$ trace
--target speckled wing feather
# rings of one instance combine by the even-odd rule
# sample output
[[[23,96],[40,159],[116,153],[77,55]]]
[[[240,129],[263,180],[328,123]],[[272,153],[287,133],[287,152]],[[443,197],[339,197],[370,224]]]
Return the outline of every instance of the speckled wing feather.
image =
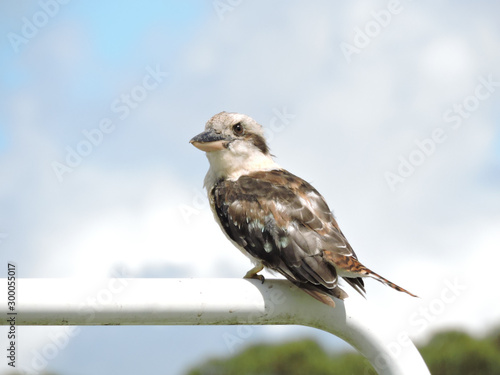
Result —
[[[223,229],[234,242],[253,257],[259,259],[266,267],[279,272],[296,285],[324,303],[335,305],[329,296],[344,298],[348,295],[338,287],[338,275],[331,255],[356,258],[355,254],[340,230],[331,212],[322,196],[307,182],[284,170],[263,171],[240,176],[236,181],[222,180],[216,183],[210,193],[211,203]],[[364,285],[362,279],[357,277],[347,277],[346,281],[363,295]]]

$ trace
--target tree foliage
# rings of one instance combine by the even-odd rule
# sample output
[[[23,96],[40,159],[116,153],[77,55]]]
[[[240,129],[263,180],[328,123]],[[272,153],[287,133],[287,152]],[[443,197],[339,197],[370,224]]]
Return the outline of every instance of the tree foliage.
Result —
[[[301,375],[305,374],[326,375],[371,375],[376,373],[366,359],[357,353],[351,352],[336,354],[328,354],[316,341],[309,339],[279,344],[262,344],[251,346],[234,356],[227,358],[216,358],[210,359],[189,371],[187,375]],[[425,345],[419,348],[422,355],[433,375],[500,375],[500,330],[484,338],[476,339],[463,332],[457,331],[449,331],[438,333]]]
[[[223,359],[212,359],[187,373],[191,375],[230,375],[234,374],[255,375],[298,375],[311,374],[320,375],[343,374],[354,374],[369,375],[376,374],[367,360],[361,356],[353,353],[348,353],[336,355],[329,355],[315,340],[307,339],[283,344],[261,344],[250,347],[234,357]]]
[[[463,332],[455,331],[449,331],[436,334],[427,345],[421,348],[420,350],[432,374],[445,375],[459,375],[463,374],[472,375],[500,375],[500,334],[499,332],[482,339],[476,339]]]

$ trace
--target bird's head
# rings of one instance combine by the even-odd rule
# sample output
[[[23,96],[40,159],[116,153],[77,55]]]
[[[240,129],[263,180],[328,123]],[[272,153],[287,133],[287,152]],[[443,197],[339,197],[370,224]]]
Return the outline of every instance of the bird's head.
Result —
[[[236,113],[221,112],[213,116],[207,123],[204,131],[191,139],[190,143],[199,149],[205,151],[210,164],[209,173],[213,179],[227,178],[236,179],[241,175],[255,171],[276,169],[277,165],[273,160],[264,137],[262,126],[247,115]],[[209,186],[212,181],[205,180],[205,184]],[[209,174],[206,179],[210,179]]]

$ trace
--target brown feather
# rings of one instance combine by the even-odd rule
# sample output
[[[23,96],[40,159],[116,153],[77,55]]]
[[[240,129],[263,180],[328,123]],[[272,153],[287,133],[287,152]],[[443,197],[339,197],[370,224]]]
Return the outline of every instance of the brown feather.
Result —
[[[255,172],[240,176],[236,181],[228,180],[219,180],[210,192],[211,200],[214,206],[214,211],[228,237],[251,256],[261,261],[263,265],[282,274],[293,283],[315,298],[328,305],[335,306],[332,297],[343,299],[348,296],[338,285],[338,275],[342,276],[355,290],[364,295],[365,291],[362,277],[369,276],[397,290],[412,294],[363,266],[357,259],[356,255],[340,229],[323,197],[310,184],[285,170],[276,170]]]

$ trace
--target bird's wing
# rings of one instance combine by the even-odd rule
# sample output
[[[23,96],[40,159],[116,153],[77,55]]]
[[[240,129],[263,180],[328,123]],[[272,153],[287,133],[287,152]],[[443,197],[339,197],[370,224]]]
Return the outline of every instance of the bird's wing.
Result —
[[[342,298],[346,292],[339,291],[337,274],[331,255],[355,256],[354,252],[341,232],[329,208],[322,196],[308,183],[296,176],[284,170],[263,171],[241,176],[237,181],[221,180],[215,185],[210,194],[213,207],[223,229],[231,239],[255,258],[259,259],[266,267],[278,271],[295,284],[312,294],[317,291]],[[362,280],[357,278],[345,279],[359,291],[364,291]]]

